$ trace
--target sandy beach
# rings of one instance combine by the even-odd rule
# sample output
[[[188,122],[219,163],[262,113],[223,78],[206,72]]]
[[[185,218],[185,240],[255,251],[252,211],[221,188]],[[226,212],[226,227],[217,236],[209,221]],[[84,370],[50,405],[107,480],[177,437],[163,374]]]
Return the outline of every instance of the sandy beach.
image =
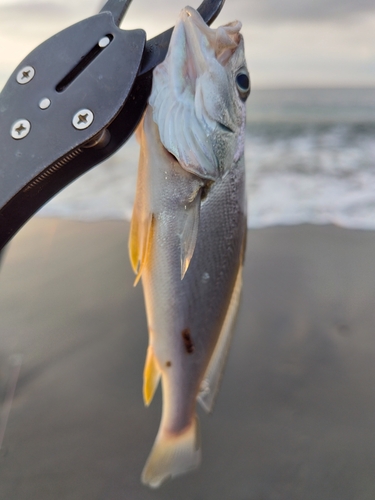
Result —
[[[0,435],[4,434],[0,455],[0,499],[9,500],[347,500],[374,500],[375,488],[375,232],[310,225],[249,230],[242,302],[231,352],[214,413],[208,417],[198,410],[201,424],[203,459],[201,468],[154,491],[140,485],[140,474],[157,432],[161,407],[160,389],[150,409],[144,408],[142,400],[142,374],[147,342],[146,321],[141,287],[132,288],[134,278],[127,256],[128,222],[81,223],[52,219],[33,218],[13,240],[3,259],[0,275]]]

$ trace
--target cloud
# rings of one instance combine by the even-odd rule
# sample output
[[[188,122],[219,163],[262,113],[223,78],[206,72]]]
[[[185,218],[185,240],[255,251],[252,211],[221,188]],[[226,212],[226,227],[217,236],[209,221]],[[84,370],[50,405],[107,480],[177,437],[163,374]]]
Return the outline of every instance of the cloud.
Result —
[[[249,19],[263,22],[276,21],[286,22],[293,21],[299,22],[304,21],[316,21],[335,20],[339,21],[357,17],[371,12],[375,14],[375,4],[374,0],[277,0],[231,0],[228,4],[230,3],[231,11],[237,10],[246,13]]]
[[[48,1],[38,0],[14,0],[10,1],[0,0],[0,33],[7,36],[13,40],[22,40],[25,45],[39,43],[70,25],[96,13],[97,2],[86,0],[82,0],[76,3],[71,0],[52,0]]]
[[[29,16],[36,16],[39,18],[47,18],[69,14],[70,8],[61,3],[41,2],[32,2],[25,1],[21,2],[0,4],[0,15],[3,20],[3,16],[10,18],[16,16],[20,16],[24,17]]]
[[[248,60],[255,86],[367,85],[373,85],[375,62],[375,0],[227,0],[221,14],[215,22],[216,26],[239,18],[242,22]],[[37,45],[57,32],[72,24],[99,12],[106,0],[6,0],[0,0],[0,52],[0,82]],[[133,0],[122,27],[126,29],[145,28],[149,39],[175,23],[179,12],[187,3],[197,8],[201,0]],[[11,45],[12,50],[3,50]]]
[[[227,0],[224,10],[245,13],[249,20],[258,21],[302,21],[342,19],[353,18],[371,12],[375,12],[375,0],[232,0]],[[99,11],[105,0],[82,0],[78,2],[74,0],[0,0],[0,19],[5,15],[37,15],[44,18],[62,16],[73,16],[78,14],[83,18],[94,14]],[[197,8],[200,1],[194,0],[182,2],[178,0],[154,0],[150,3],[146,0],[133,0],[130,10],[130,14],[143,15],[151,14],[156,16],[156,23],[158,17],[169,16],[173,13],[175,18],[178,12],[187,2]]]
[[[0,23],[3,24],[7,21],[13,21],[17,20],[21,23],[30,17],[33,21],[48,22],[60,22],[73,20],[73,22],[83,19],[99,12],[100,8],[102,4],[102,0],[81,0],[78,2],[74,0],[0,0]]]

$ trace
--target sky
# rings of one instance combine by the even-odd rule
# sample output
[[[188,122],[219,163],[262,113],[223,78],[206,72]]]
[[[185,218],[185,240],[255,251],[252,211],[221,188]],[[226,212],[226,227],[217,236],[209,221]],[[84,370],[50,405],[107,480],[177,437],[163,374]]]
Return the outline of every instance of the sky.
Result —
[[[375,0],[227,0],[223,10],[214,26],[238,19],[243,23],[246,53],[253,88],[352,87],[375,86]],[[0,0],[0,81],[1,87],[18,64],[30,51],[47,38],[72,24],[97,13],[105,2],[100,0]],[[186,0],[134,0],[122,25],[124,29],[144,28],[149,38],[173,25],[181,8],[186,5]],[[198,7],[199,1],[191,0],[190,5]]]

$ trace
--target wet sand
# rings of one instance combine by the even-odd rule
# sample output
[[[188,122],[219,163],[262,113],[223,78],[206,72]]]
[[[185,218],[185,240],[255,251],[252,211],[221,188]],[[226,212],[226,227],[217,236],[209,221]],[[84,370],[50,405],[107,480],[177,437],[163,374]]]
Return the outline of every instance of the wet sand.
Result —
[[[249,231],[242,303],[226,372],[213,415],[207,416],[199,410],[204,458],[201,468],[154,491],[140,485],[140,474],[158,429],[161,405],[160,390],[150,408],[145,409],[141,398],[142,373],[147,341],[146,324],[141,287],[132,288],[133,276],[127,257],[127,222],[78,223],[65,221],[34,219],[16,236],[4,257],[0,275],[0,395],[1,406],[0,435],[8,415],[0,457],[0,500],[150,500],[318,500],[374,500],[375,489],[375,233],[324,226],[280,227]],[[14,399],[10,396],[16,380]]]

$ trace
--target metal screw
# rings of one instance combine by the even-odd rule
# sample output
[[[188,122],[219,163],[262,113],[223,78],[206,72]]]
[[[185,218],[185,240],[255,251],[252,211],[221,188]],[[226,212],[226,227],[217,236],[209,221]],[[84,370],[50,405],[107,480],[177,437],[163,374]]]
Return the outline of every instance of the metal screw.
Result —
[[[99,44],[98,42],[100,48],[104,48],[108,46],[111,41],[109,37],[106,36],[101,39],[100,38]]]
[[[81,130],[88,128],[93,122],[94,120],[94,115],[92,111],[88,109],[80,109],[74,116],[72,122],[73,125],[76,129]]]
[[[10,132],[12,137],[17,140],[25,138],[29,133],[31,128],[31,124],[28,120],[24,119],[20,119],[15,122],[12,126]]]
[[[43,98],[39,103],[39,108],[43,110],[48,109],[51,104],[51,100],[48,98]]]
[[[34,68],[30,66],[26,66],[19,71],[16,78],[18,83],[22,85],[29,83],[34,77],[35,75],[35,70]]]

